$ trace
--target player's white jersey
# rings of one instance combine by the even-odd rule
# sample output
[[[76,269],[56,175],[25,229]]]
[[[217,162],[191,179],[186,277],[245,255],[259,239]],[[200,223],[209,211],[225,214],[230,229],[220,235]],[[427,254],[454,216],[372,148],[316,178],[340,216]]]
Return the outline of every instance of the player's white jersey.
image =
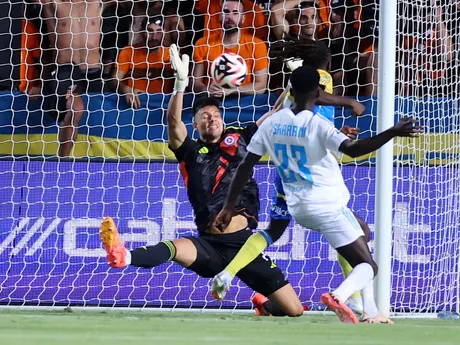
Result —
[[[319,213],[334,209],[339,209],[348,203],[350,196],[336,159],[330,151],[337,152],[342,142],[349,138],[333,127],[328,121],[318,114],[314,114],[310,111],[303,111],[296,115],[289,109],[282,109],[265,120],[252,138],[247,150],[255,154],[262,156],[268,153],[276,166],[283,182],[287,203],[290,209],[301,204],[304,212]]]

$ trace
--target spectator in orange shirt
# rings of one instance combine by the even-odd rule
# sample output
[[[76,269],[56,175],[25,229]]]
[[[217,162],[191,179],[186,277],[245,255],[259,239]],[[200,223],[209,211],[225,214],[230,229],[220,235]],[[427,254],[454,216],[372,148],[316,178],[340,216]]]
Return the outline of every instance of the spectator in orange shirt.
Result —
[[[23,32],[21,40],[21,54],[20,77],[19,91],[26,93],[33,98],[41,94],[41,82],[39,76],[41,68],[40,65],[40,61],[42,53],[42,50],[40,45],[41,35],[35,25],[30,20],[23,19],[22,24],[23,28]]]
[[[241,28],[247,29],[248,33],[253,34],[259,38],[265,41],[268,36],[268,31],[267,20],[262,9],[254,1],[248,0],[240,0],[243,7],[244,17]],[[198,0],[195,5],[195,9],[204,15],[204,28],[203,37],[207,37],[211,34],[221,32],[222,28],[220,17],[223,7],[223,0]]]
[[[116,67],[114,71],[113,78],[119,93],[125,95],[127,103],[136,109],[140,107],[140,102],[138,96],[138,92],[159,93],[171,93],[173,86],[173,73],[171,69],[169,50],[161,45],[164,37],[163,24],[164,24],[162,15],[144,19],[142,27],[147,28],[142,33],[145,44],[140,43],[133,46],[127,46],[119,54]]]
[[[225,0],[223,4],[223,10],[221,14],[222,31],[210,35],[209,38],[203,37],[195,43],[194,56],[195,68],[193,73],[194,79],[194,91],[198,92],[208,90],[213,96],[218,97],[235,93],[246,94],[255,94],[264,93],[267,87],[268,73],[268,57],[267,48],[265,42],[249,33],[240,29],[244,21],[243,6],[242,2],[235,0]],[[232,89],[222,88],[214,83],[209,79],[211,62],[224,52],[226,53],[230,52],[240,55],[246,62],[248,69],[248,75],[240,88]]]

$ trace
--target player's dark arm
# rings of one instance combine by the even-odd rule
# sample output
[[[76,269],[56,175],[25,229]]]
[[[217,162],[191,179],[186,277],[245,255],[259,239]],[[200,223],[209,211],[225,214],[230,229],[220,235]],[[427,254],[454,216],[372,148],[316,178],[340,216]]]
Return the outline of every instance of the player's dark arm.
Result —
[[[205,91],[207,90],[207,86],[204,81],[205,76],[206,72],[206,67],[204,63],[195,63],[193,74],[193,79],[194,83],[193,86],[193,90],[196,92],[200,92]]]
[[[375,151],[381,147],[386,143],[395,137],[415,137],[423,131],[423,127],[413,125],[418,121],[407,117],[401,120],[394,126],[373,137],[362,139],[356,141],[346,140],[339,146],[339,151],[353,158],[355,158]]]
[[[278,98],[273,107],[273,108],[266,113],[260,118],[256,121],[257,126],[260,127],[261,125],[265,120],[276,112],[280,110],[281,110],[283,103],[286,97],[289,90],[287,87],[283,92]]]
[[[351,108],[353,114],[357,116],[361,116],[365,111],[365,107],[359,102],[352,98],[339,96],[330,94],[321,89],[320,88],[319,97],[316,103],[320,105],[327,105],[336,106],[347,107]]]
[[[234,208],[238,198],[248,181],[252,174],[255,165],[261,158],[261,156],[248,152],[243,160],[239,165],[235,174],[231,182],[229,191],[224,207],[226,209],[232,209]]]
[[[254,80],[253,83],[248,84],[241,86],[236,89],[235,89],[240,95],[244,95],[263,94],[266,90],[268,79],[268,68],[264,68],[264,69],[255,72],[254,76]]]

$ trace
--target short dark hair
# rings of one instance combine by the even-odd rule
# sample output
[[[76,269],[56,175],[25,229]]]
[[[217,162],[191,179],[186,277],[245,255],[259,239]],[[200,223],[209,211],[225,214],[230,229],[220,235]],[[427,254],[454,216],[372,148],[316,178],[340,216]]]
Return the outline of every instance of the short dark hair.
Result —
[[[299,93],[304,94],[312,92],[318,90],[320,78],[319,74],[316,69],[309,66],[303,66],[298,68],[294,70],[291,76],[290,80],[292,87],[296,94]]]
[[[193,116],[195,116],[198,111],[207,106],[214,106],[220,109],[220,102],[217,98],[210,96],[212,97],[201,97],[196,99],[193,105]]]
[[[298,59],[303,59],[303,65],[307,65],[316,68],[326,68],[331,58],[331,52],[327,45],[322,41],[314,40],[306,38],[299,39],[293,38],[285,41],[281,40],[274,43],[270,49],[270,55],[278,59],[282,62],[291,59],[293,60]]]
[[[305,2],[301,2],[299,6],[300,9],[311,8],[316,8],[314,9],[319,10],[319,8],[315,1],[303,1]]]

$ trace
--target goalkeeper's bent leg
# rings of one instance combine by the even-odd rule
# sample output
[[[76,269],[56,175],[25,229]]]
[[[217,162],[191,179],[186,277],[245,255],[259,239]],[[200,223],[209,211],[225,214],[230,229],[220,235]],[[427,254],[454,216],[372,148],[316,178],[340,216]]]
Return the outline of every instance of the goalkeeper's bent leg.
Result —
[[[234,278],[239,271],[248,265],[258,257],[264,250],[266,248],[279,239],[289,224],[290,220],[290,216],[288,219],[277,219],[271,218],[269,226],[266,230],[257,232],[249,237],[237,254],[222,272],[214,277],[211,290],[211,294],[216,300],[221,300],[225,297],[226,293],[230,287],[232,279]]]
[[[289,224],[290,220],[286,220],[274,219],[272,218],[268,227],[266,230],[257,232],[251,236],[249,238],[241,248],[237,254],[225,269],[234,278],[238,272],[249,264],[254,260],[268,247],[279,239]]]
[[[303,315],[304,309],[296,293],[291,284],[287,284],[273,293],[268,296],[268,300],[264,301],[263,306],[265,312],[273,316],[284,316],[297,317]],[[254,297],[253,299],[253,303],[256,302]]]

